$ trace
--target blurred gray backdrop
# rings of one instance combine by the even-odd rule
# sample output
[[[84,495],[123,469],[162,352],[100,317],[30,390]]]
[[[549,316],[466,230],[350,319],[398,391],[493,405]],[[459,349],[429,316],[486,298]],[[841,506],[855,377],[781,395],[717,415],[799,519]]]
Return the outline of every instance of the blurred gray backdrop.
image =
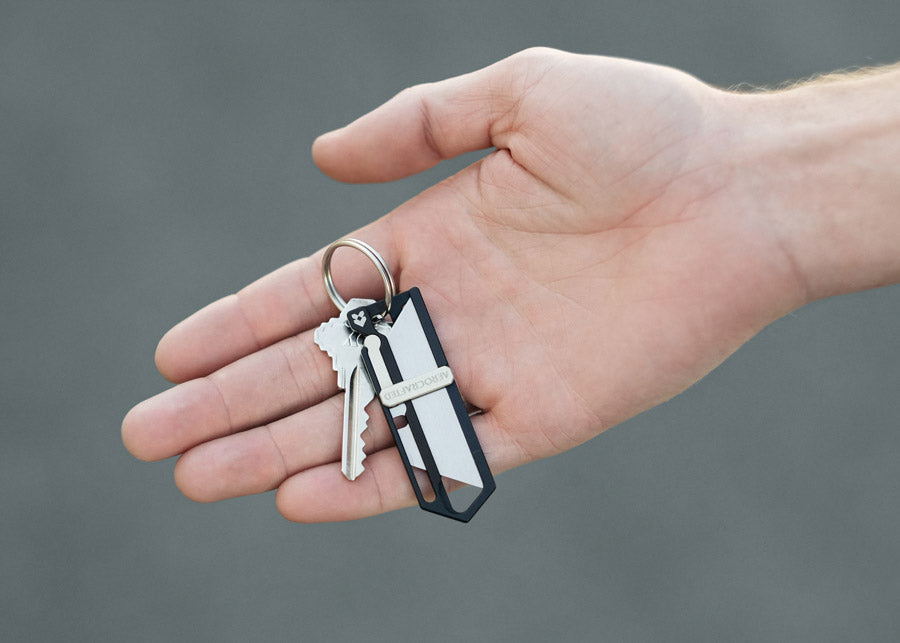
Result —
[[[409,85],[467,72],[534,44],[676,65],[715,85],[772,84],[821,72],[900,60],[900,4],[895,0],[556,2],[74,2],[0,3],[0,639],[12,641],[416,641],[900,641],[900,348],[898,287],[818,302],[776,322],[690,391],[569,453],[500,475],[496,494],[471,524],[464,526],[411,509],[347,524],[296,525],[279,517],[271,494],[203,506],[182,498],[171,480],[173,462],[143,464],[128,456],[119,439],[120,419],[133,404],[167,386],[153,366],[154,345],[165,330],[197,308],[373,219],[472,160],[464,158],[394,185],[348,186],[329,181],[312,164],[308,149],[316,134],[344,124]]]

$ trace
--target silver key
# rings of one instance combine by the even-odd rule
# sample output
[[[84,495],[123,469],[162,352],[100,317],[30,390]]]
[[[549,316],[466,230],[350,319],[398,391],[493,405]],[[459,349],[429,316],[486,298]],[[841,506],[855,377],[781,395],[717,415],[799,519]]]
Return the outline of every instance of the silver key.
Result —
[[[364,408],[374,399],[374,390],[361,360],[362,337],[352,330],[346,318],[347,311],[356,308],[370,304],[373,300],[361,299],[351,299],[346,305],[340,315],[322,324],[316,331],[314,337],[315,341],[320,348],[332,357],[334,369],[337,373],[338,386],[345,391],[342,437],[342,472],[349,480],[353,480],[364,471],[363,461],[366,456],[363,448],[365,444],[361,436],[366,428],[369,417]]]

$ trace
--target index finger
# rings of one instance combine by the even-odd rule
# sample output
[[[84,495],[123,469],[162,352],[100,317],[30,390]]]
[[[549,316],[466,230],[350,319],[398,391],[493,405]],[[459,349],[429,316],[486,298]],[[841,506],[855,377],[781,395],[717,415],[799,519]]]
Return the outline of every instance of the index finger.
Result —
[[[206,306],[175,326],[162,337],[156,350],[156,364],[161,374],[172,382],[181,382],[207,375],[238,359],[292,335],[305,331],[339,313],[326,292],[322,276],[321,263],[324,248],[312,255],[292,262],[257,280],[236,293],[224,297]],[[344,298],[358,297],[383,298],[384,294],[380,276],[363,255],[343,249],[332,258],[332,269],[335,283]],[[398,262],[389,237],[380,221],[352,234],[366,241],[383,253],[392,273],[397,276]]]

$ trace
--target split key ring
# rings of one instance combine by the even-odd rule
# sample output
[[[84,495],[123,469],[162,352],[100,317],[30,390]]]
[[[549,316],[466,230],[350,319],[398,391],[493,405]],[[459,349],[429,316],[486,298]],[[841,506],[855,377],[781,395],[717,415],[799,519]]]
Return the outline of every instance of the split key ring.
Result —
[[[348,304],[339,294],[334,284],[331,268],[331,260],[334,253],[339,247],[347,247],[355,249],[363,253],[375,265],[382,279],[385,289],[385,309],[390,311],[391,301],[396,293],[394,281],[386,263],[379,253],[366,243],[350,237],[336,240],[328,246],[322,260],[322,273],[327,293],[334,304],[341,312]]]

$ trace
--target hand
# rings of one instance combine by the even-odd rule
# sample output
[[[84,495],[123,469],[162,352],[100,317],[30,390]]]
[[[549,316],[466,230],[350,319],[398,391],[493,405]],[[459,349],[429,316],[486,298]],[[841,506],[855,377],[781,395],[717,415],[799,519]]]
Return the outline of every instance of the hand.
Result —
[[[486,411],[472,421],[494,473],[566,450],[686,389],[767,324],[806,301],[810,291],[780,227],[751,204],[733,143],[747,133],[740,99],[672,69],[618,59],[574,55],[548,50],[528,50],[473,74],[410,89],[345,128],[320,137],[313,146],[314,159],[325,173],[343,182],[386,181],[401,178],[467,151],[495,147],[486,157],[352,235],[368,242],[386,258],[400,290],[420,287],[464,398]],[[136,406],[123,421],[123,440],[134,456],[151,461],[183,453],[175,468],[176,483],[188,497],[205,502],[278,488],[277,505],[284,517],[299,521],[347,520],[416,503],[381,412],[371,411],[364,474],[352,483],[340,474],[341,402],[330,360],[313,342],[313,329],[336,312],[321,283],[321,252],[286,266],[195,314],[164,335],[156,359],[162,375],[180,384]],[[383,297],[378,275],[362,256],[345,249],[335,256],[336,281],[343,296]]]

